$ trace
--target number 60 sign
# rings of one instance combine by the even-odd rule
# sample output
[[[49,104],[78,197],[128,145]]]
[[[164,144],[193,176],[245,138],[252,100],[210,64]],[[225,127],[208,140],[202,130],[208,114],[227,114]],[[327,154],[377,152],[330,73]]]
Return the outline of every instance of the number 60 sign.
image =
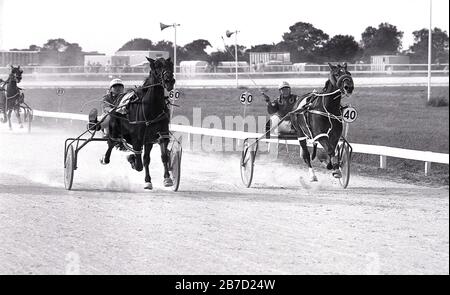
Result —
[[[169,93],[169,98],[174,100],[178,100],[179,99],[181,95],[179,91],[177,90],[171,90]]]

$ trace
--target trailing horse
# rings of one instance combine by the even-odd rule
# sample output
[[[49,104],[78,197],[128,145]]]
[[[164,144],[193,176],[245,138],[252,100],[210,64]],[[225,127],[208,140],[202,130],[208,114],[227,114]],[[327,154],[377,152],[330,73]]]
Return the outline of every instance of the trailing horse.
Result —
[[[311,139],[320,143],[328,156],[328,160],[327,169],[332,170],[333,177],[340,179],[341,175],[335,154],[336,146],[342,134],[343,128],[341,106],[341,100],[343,95],[347,96],[352,94],[354,87],[353,80],[350,73],[347,69],[347,64],[335,66],[329,63],[330,73],[322,93],[310,93],[308,100],[309,105],[305,108],[300,105],[302,101],[300,99],[294,107],[294,111],[290,113],[290,119],[298,137],[301,148],[301,155],[309,168],[310,181],[318,181],[311,164],[311,157],[307,147],[307,138]],[[315,155],[317,145],[314,143],[313,159]]]
[[[20,115],[20,106],[24,101],[24,96],[17,84],[21,82],[23,70],[18,67],[11,66],[11,71],[8,78],[4,83],[5,86],[0,89],[0,108],[3,109],[3,114],[2,123],[8,122],[10,130],[12,129],[11,120],[11,116],[13,110],[15,113],[21,128],[23,128],[22,121]]]
[[[111,119],[109,124],[110,136],[108,140],[108,148],[100,163],[107,164],[110,162],[110,156],[113,148],[118,145],[123,146],[134,153],[127,158],[132,168],[138,171],[142,171],[145,167],[145,175],[146,189],[152,189],[152,184],[149,171],[150,157],[150,152],[154,143],[159,143],[161,150],[161,156],[164,167],[164,186],[172,186],[173,182],[169,173],[169,153],[168,149],[169,139],[169,123],[170,117],[164,93],[164,89],[170,91],[174,88],[175,80],[173,74],[173,64],[170,58],[166,59],[162,58],[155,60],[147,58],[150,64],[150,72],[143,85],[135,89],[130,90],[123,96],[128,98],[128,103],[123,106],[122,111],[118,110],[110,113]],[[144,148],[143,163],[141,158],[143,146]]]

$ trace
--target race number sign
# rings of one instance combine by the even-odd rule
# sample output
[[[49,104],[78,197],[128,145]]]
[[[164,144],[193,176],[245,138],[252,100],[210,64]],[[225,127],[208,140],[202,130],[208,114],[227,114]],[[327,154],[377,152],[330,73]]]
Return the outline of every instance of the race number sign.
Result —
[[[351,107],[346,107],[343,111],[343,120],[348,123],[352,123],[353,122],[357,119],[358,115],[358,114],[355,108]]]
[[[56,90],[56,94],[59,96],[63,96],[65,94],[65,90],[62,88],[57,88]]]
[[[169,98],[173,100],[177,100],[179,99],[181,95],[179,91],[177,90],[171,90],[169,93]]]
[[[253,99],[253,98],[252,94],[248,92],[245,92],[241,94],[240,99],[241,104],[247,105],[248,103],[248,105],[252,103]]]

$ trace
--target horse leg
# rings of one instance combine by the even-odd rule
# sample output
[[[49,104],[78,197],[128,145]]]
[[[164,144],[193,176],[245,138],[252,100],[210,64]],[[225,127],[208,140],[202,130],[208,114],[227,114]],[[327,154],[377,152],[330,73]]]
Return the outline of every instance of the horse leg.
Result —
[[[12,110],[11,108],[9,111],[8,109],[8,121],[9,129],[12,130],[11,118]]]
[[[6,123],[7,121],[7,110],[5,109],[3,109],[3,116],[2,123]]]
[[[113,147],[114,149],[115,144],[112,140],[108,140],[107,145],[108,143],[108,148],[104,156],[100,159],[100,163],[103,165],[106,165],[110,163],[110,157],[111,155]]]
[[[302,139],[304,140],[299,140],[300,145],[301,149],[300,150],[300,154],[304,161],[308,166],[310,180],[311,182],[315,182],[318,181],[317,177],[312,167],[310,154],[308,149],[306,139]]]
[[[150,157],[150,153],[152,149],[153,145],[152,143],[145,145],[143,158],[145,173],[145,180],[146,186],[145,184],[145,189],[152,190],[153,188],[151,180],[150,172],[149,171]]]
[[[132,169],[136,170],[136,171],[140,172],[143,170],[143,166],[141,152],[137,152],[127,157],[128,162],[131,164]],[[136,143],[135,142],[132,146],[134,151],[140,151],[142,147],[142,146]]]
[[[21,121],[20,112],[20,108],[18,107],[19,108],[15,108],[14,110],[18,121],[21,129],[22,127],[23,129],[22,119]]]
[[[161,154],[161,158],[164,168],[164,185],[165,187],[169,187],[173,186],[173,181],[170,176],[169,169],[169,160],[170,158],[168,149],[169,139],[165,138],[160,142]]]
[[[337,158],[335,155],[335,145],[332,145],[328,139],[326,138],[321,138],[317,141],[319,141],[328,156],[328,161],[327,168],[328,170],[332,170],[332,176],[336,178],[340,178],[342,177],[341,173],[339,169],[339,165],[337,162]]]

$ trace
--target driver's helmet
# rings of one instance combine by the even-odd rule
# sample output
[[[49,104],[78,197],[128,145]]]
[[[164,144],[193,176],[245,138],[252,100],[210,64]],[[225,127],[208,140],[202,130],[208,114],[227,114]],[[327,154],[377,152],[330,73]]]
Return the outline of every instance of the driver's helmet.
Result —
[[[111,80],[109,84],[109,88],[110,90],[113,86],[118,85],[122,85],[124,88],[124,85],[121,79],[116,78],[116,79]]]
[[[278,89],[280,90],[284,88],[291,88],[289,83],[285,81],[284,81],[280,83]]]

